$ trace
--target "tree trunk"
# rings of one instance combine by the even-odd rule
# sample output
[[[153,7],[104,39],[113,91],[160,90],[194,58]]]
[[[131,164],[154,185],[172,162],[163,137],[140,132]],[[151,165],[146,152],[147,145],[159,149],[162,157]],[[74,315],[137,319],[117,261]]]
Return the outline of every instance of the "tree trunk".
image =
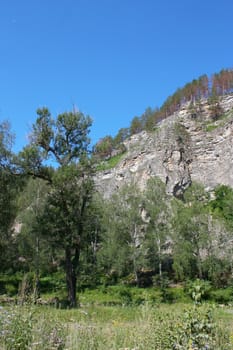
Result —
[[[157,240],[158,256],[158,260],[159,260],[158,264],[159,270],[159,275],[161,279],[162,276],[162,266],[161,251],[161,242],[159,237]]]
[[[36,257],[35,262],[36,264],[35,271],[36,269],[35,274],[34,288],[33,293],[34,303],[37,303],[37,301],[40,297],[40,268],[39,263],[40,265],[39,254],[39,238],[37,235],[36,240]]]
[[[201,279],[203,278],[202,267],[202,263],[199,249],[198,248],[197,258],[197,262],[198,274],[198,278]]]
[[[77,306],[76,289],[76,283],[77,281],[76,272],[72,262],[72,258],[71,249],[66,247],[65,258],[66,279],[67,289],[67,297],[69,305],[72,308]]]

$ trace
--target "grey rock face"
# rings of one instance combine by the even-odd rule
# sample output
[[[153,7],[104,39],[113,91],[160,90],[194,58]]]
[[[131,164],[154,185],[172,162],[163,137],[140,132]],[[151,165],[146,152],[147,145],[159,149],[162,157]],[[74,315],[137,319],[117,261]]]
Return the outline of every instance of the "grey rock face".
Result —
[[[221,105],[224,110],[224,116],[215,122],[210,120],[207,101],[202,101],[202,115],[195,119],[189,114],[188,105],[184,105],[181,110],[170,117],[161,122],[153,133],[148,133],[144,131],[131,137],[125,141],[125,146],[127,151],[115,168],[105,171],[97,173],[95,178],[96,188],[107,198],[125,184],[133,182],[137,184],[141,190],[145,188],[147,180],[151,177],[156,176],[160,178],[166,184],[167,192],[179,197],[192,181],[202,183],[209,191],[219,184],[224,184],[233,187],[233,94],[222,98]]]

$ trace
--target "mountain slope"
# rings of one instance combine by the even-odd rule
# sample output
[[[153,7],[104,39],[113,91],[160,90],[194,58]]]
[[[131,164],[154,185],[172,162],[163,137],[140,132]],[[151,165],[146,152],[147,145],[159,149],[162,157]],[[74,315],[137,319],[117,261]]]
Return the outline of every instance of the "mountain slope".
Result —
[[[193,107],[188,103],[184,104],[180,110],[158,124],[153,132],[149,133],[145,131],[134,135],[124,142],[126,151],[119,162],[114,168],[107,170],[98,172],[95,178],[96,187],[106,198],[123,185],[134,181],[140,188],[144,188],[148,179],[153,176],[157,176],[166,184],[167,192],[176,196],[180,196],[183,192],[193,181],[201,183],[208,189],[212,189],[219,184],[224,184],[233,187],[233,95],[229,94],[222,97],[218,103],[222,110],[221,116],[214,118],[211,111],[214,105],[210,106],[207,99],[203,99],[194,107],[197,113],[193,113]]]

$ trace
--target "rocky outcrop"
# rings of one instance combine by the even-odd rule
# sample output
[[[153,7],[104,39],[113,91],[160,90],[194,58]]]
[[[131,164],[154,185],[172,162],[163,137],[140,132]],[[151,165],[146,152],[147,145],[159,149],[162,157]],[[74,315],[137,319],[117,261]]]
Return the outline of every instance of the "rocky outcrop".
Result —
[[[167,192],[179,197],[188,186],[194,181],[202,183],[209,191],[219,184],[224,184],[233,187],[233,94],[222,98],[221,105],[224,111],[224,115],[216,121],[212,121],[209,115],[208,101],[204,100],[201,103],[201,113],[194,117],[190,113],[188,105],[184,105],[178,112],[159,123],[153,133],[148,133],[144,131],[131,137],[125,141],[126,152],[115,168],[97,173],[95,179],[96,187],[107,198],[124,184],[129,183],[135,183],[142,189],[144,188],[148,179],[153,176],[157,176],[166,184]]]

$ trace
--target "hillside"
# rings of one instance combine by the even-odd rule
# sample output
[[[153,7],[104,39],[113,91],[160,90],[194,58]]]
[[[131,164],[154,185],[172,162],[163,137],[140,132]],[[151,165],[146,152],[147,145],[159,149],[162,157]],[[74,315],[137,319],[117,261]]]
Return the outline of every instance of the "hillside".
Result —
[[[214,119],[212,113],[213,108],[207,99],[203,99],[196,105],[192,105],[188,102],[182,105],[180,109],[167,118],[158,123],[152,132],[143,131],[132,136],[124,141],[126,151],[122,156],[116,166],[110,169],[98,172],[95,178],[95,182],[98,190],[107,198],[124,184],[132,182],[136,183],[140,188],[144,188],[149,177],[157,176],[166,184],[167,192],[179,197],[183,192],[193,181],[201,183],[209,190],[213,189],[217,184],[224,184],[233,187],[233,174],[232,170],[233,148],[233,142],[232,138],[233,130],[233,94],[228,94],[219,98],[219,101],[213,105],[217,105],[221,110],[221,115]]]
[[[201,279],[212,284],[214,288],[230,288],[230,294],[225,300],[233,300],[232,286],[233,266],[232,254],[233,210],[232,142],[233,122],[233,95],[232,90],[219,95],[212,93],[205,97],[183,100],[178,109],[158,120],[150,130],[143,129],[113,143],[110,137],[99,143],[91,157],[89,151],[89,133],[91,118],[80,112],[66,112],[53,118],[47,108],[38,109],[30,143],[16,156],[8,150],[10,136],[8,125],[1,124],[2,145],[1,182],[2,193],[1,208],[1,265],[0,292],[9,295],[16,295],[18,290],[21,304],[29,297],[35,301],[39,300],[40,293],[59,291],[59,297],[70,307],[77,307],[77,293],[85,289],[118,284],[131,286],[164,288],[172,283]],[[54,161],[55,166],[48,165],[48,159]],[[14,279],[9,283],[5,273]],[[204,193],[203,184],[205,189],[214,193]],[[98,196],[96,190],[104,195]],[[227,185],[215,188],[219,184]],[[44,284],[39,285],[44,278]],[[65,287],[67,294],[64,298]],[[20,276],[17,281],[16,274]]]

